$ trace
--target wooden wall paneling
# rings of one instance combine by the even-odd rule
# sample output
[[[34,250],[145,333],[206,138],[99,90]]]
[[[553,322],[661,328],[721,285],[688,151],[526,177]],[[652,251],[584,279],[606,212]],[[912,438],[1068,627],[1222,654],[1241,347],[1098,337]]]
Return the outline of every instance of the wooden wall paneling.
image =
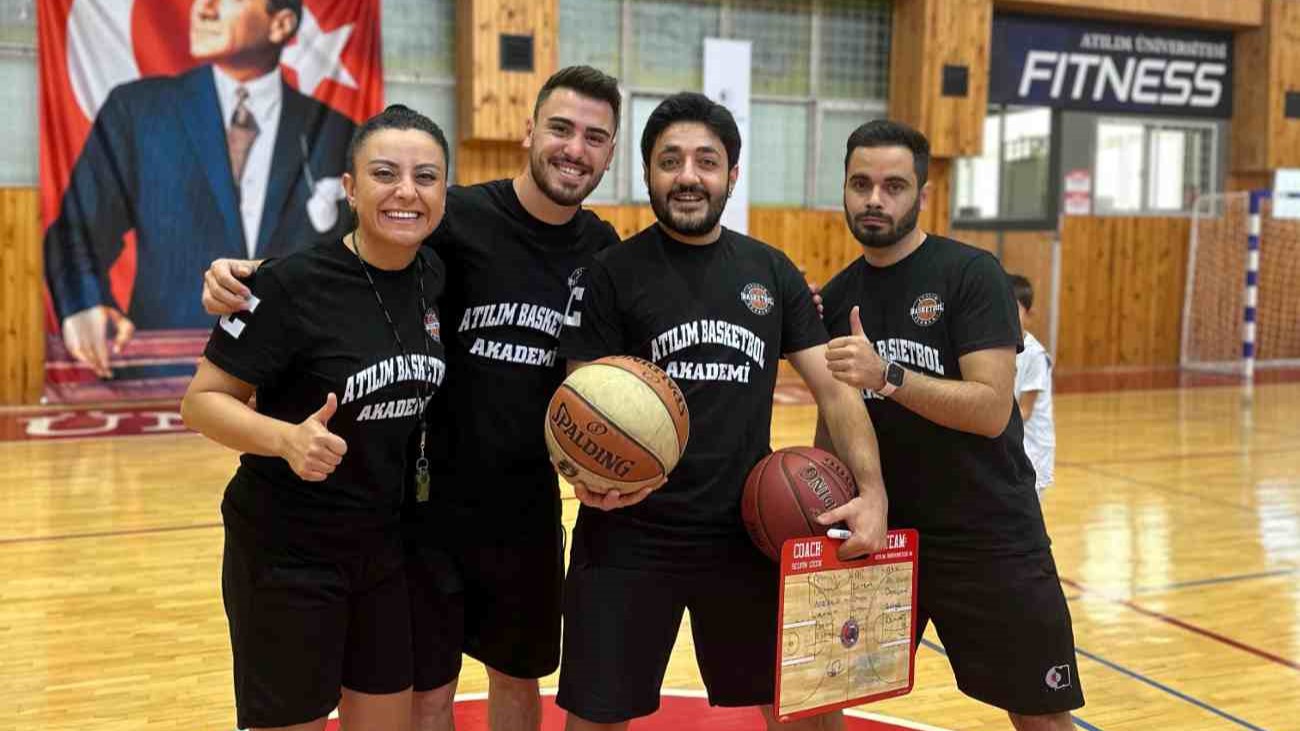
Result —
[[[1055,345],[1051,342],[1050,332],[1054,295],[1052,288],[1052,252],[1056,231],[1009,231],[1004,233],[1001,248],[1001,261],[1006,271],[1026,276],[1034,287],[1035,299],[1028,330],[1051,351]]]
[[[37,404],[44,386],[44,320],[42,232],[39,217],[39,190],[32,188],[0,188],[0,405]]]
[[[1259,28],[1236,34],[1234,84],[1234,116],[1232,120],[1230,160],[1232,170],[1237,173],[1272,171],[1278,167],[1300,167],[1300,119],[1287,119],[1284,112],[1286,92],[1300,92],[1300,0],[1263,0],[1264,24]]]
[[[950,236],[960,241],[997,255],[999,244],[998,240],[1000,232],[993,230],[956,229],[950,232]]]
[[[1083,350],[1081,343],[1081,328],[1078,324],[1081,320],[1078,310],[1079,304],[1084,298],[1084,289],[1082,285],[1083,270],[1079,268],[1077,247],[1065,247],[1064,240],[1067,232],[1063,226],[1061,252],[1061,290],[1058,299],[1058,329],[1056,345],[1057,367],[1079,366]]]
[[[1155,363],[1176,364],[1179,358],[1187,264],[1187,252],[1191,229],[1191,220],[1187,218],[1168,218],[1166,222],[1168,229],[1155,268],[1156,291],[1158,295],[1154,317],[1158,325],[1156,332],[1158,337],[1154,354]]]
[[[1238,32],[1234,35],[1233,113],[1230,128],[1230,166],[1233,171],[1260,171],[1267,170],[1269,121],[1268,116],[1270,90],[1267,81],[1270,66],[1269,33],[1267,28],[1261,27]]]
[[[1118,228],[1114,252],[1115,257],[1112,281],[1112,307],[1115,311],[1107,314],[1114,323],[1114,330],[1117,334],[1118,362],[1122,365],[1134,365],[1146,363],[1150,357],[1151,334],[1150,329],[1153,324],[1150,314],[1153,300],[1150,263],[1159,244],[1150,240],[1140,240],[1134,235],[1137,225],[1132,218],[1120,218],[1113,220]]]
[[[981,229],[957,229],[950,234],[956,240],[985,250],[998,256],[1003,267],[1009,274],[1018,274],[1028,277],[1034,289],[1035,299],[1029,330],[1050,350],[1054,347],[1049,336],[1054,297],[1052,289],[1052,253],[1056,232],[1051,230],[1037,231],[1004,231]]]
[[[500,142],[462,141],[458,146],[454,167],[455,180],[458,184],[468,185],[505,178],[512,178],[523,170],[527,162],[527,151],[522,148],[520,141]]]
[[[514,141],[524,136],[524,122],[531,114],[536,92],[558,66],[558,0],[457,0],[458,50],[458,111],[461,140]],[[532,35],[534,50],[533,71],[503,71],[500,67],[500,38],[501,34]]]
[[[1273,122],[1269,130],[1270,148],[1269,169],[1300,167],[1300,119],[1285,117],[1285,98],[1287,92],[1300,93],[1300,0],[1267,0],[1269,30],[1273,41],[1271,48],[1274,56],[1271,60],[1268,79],[1261,80],[1270,88],[1270,103],[1267,116]]]
[[[632,205],[599,204],[586,207],[591,211],[614,226],[621,238],[626,239],[645,229],[654,222],[654,214],[649,205]]]
[[[1106,323],[1097,324],[1106,313],[1094,311],[1094,302],[1106,306],[1109,300],[1108,277],[1110,241],[1104,231],[1106,219],[1085,219],[1078,217],[1067,217],[1062,232],[1062,282],[1061,315],[1059,329],[1058,363],[1062,368],[1095,366],[1106,360],[1106,356],[1098,356],[1097,351],[1104,346]]]
[[[1250,172],[1233,172],[1226,177],[1225,192],[1235,192],[1271,189],[1273,185],[1273,175],[1267,172],[1254,173]],[[1235,130],[1235,121],[1233,125]]]
[[[926,209],[921,213],[920,225],[923,230],[940,235],[948,235],[951,225],[951,210],[953,165],[951,159],[943,158],[932,158],[928,173],[928,183],[930,187]]]
[[[1058,15],[1068,15],[1126,20],[1139,20],[1164,24],[1203,27],[1241,28],[1258,27],[1262,22],[1264,0],[996,0],[997,9]]]
[[[757,207],[751,209],[750,235],[783,250],[803,272],[809,281],[823,285],[860,254],[860,246],[852,236],[840,211]]]
[[[916,127],[928,136],[935,158],[977,155],[981,152],[983,124],[987,100],[992,14],[992,0],[964,0],[960,3],[941,0],[896,0],[894,4],[893,41],[891,46],[889,111],[891,117]],[[942,96],[942,77],[944,65],[960,65],[968,68],[968,90],[965,96]]]
[[[1084,364],[1092,367],[1118,363],[1118,352],[1113,304],[1115,299],[1114,278],[1115,219],[1104,218],[1098,220],[1094,226],[1084,229],[1087,235],[1085,260],[1088,264],[1085,276],[1087,284],[1087,298],[1083,303],[1084,321]]]
[[[1191,222],[1188,218],[1140,217],[1066,217],[1061,234],[1061,283],[1059,341],[1057,348],[1058,362],[1062,368],[1168,365],[1177,365],[1181,330],[1181,311],[1186,269],[1186,251]]]

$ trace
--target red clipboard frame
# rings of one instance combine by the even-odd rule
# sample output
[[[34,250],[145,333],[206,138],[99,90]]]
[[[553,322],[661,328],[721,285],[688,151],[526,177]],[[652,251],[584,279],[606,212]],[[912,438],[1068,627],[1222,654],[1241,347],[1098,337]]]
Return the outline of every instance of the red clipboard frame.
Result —
[[[783,713],[781,705],[783,645],[782,634],[785,623],[785,585],[788,577],[873,566],[910,562],[912,569],[911,594],[911,606],[908,637],[914,637],[916,629],[919,538],[917,531],[912,529],[888,531],[885,550],[860,558],[847,561],[840,561],[835,553],[842,541],[823,537],[789,539],[782,545],[778,591],[779,597],[776,646],[774,711],[778,719],[783,722],[894,697],[905,695],[911,692],[915,678],[915,656],[914,645],[908,652],[908,679],[905,687],[862,696],[794,712]]]

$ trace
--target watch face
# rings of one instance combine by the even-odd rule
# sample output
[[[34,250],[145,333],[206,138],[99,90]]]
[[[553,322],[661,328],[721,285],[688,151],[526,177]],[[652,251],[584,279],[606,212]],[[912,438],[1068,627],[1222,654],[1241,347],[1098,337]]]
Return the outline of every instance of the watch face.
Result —
[[[896,363],[890,362],[886,374],[886,382],[895,387],[901,386],[903,381],[905,370],[901,366]]]

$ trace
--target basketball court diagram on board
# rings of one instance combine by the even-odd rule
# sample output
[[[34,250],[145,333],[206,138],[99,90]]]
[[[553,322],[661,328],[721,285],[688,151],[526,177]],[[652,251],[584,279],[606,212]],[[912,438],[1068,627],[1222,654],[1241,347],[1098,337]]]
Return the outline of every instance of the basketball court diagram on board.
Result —
[[[792,541],[783,558],[783,592],[777,713],[782,717],[796,717],[807,711],[860,703],[864,701],[908,693],[913,683],[911,641],[913,622],[914,564],[911,560],[882,562],[873,557],[869,566],[857,561],[840,566],[834,559],[834,543],[826,539],[815,541]],[[817,560],[825,564],[825,570],[797,573]]]

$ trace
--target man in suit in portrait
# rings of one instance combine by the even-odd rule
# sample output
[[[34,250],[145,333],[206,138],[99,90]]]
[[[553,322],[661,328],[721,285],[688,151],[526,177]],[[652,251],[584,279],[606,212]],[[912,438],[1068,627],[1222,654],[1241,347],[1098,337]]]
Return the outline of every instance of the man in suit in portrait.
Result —
[[[302,0],[194,0],[190,16],[190,53],[202,64],[178,76],[145,78],[115,87],[99,111],[63,196],[59,217],[49,226],[44,245],[47,282],[69,353],[101,377],[110,377],[109,349],[118,353],[136,329],[208,328],[212,322],[199,305],[202,271],[217,257],[268,259],[321,239],[340,236],[347,221],[338,185],[354,125],[348,118],[290,87],[280,76],[280,53],[297,31],[302,18]],[[136,274],[129,302],[117,302],[109,284],[109,269],[124,250],[124,236],[135,231]]]

